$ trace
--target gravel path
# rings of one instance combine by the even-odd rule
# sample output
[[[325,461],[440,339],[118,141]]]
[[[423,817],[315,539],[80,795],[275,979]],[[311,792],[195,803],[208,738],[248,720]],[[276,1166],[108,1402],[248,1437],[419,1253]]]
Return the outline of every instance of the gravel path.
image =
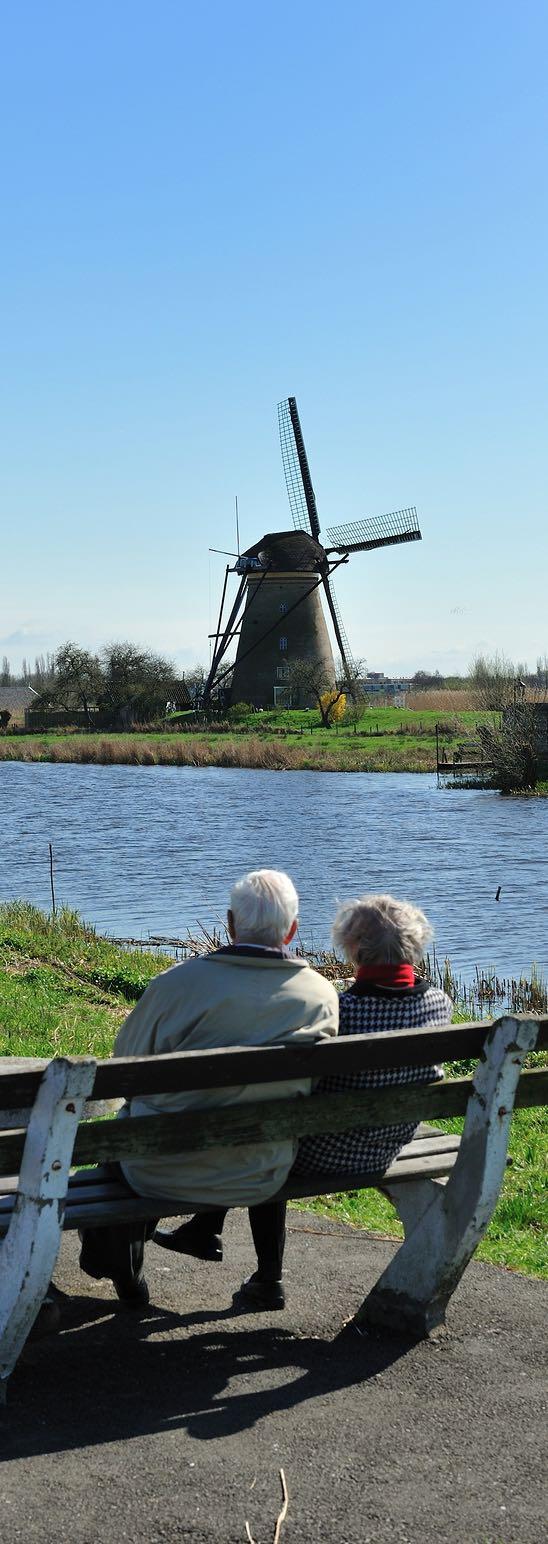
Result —
[[[141,1319],[114,1311],[111,1290],[80,1275],[74,1235],[65,1238],[55,1281],[69,1294],[61,1335],[28,1348],[10,1385],[7,1410],[1,1419],[0,1532],[4,1544],[113,1544],[246,1544],[245,1519],[257,1544],[270,1544],[281,1500],[279,1468],[285,1471],[291,1501],[280,1544],[520,1544],[538,1544],[547,1539],[541,1469],[543,1406],[542,1345],[548,1295],[547,1285],[483,1264],[471,1265],[452,1302],[447,1336],[420,1345],[378,1333],[340,1331],[390,1256],[394,1245],[306,1213],[292,1213],[287,1255],[288,1306],[284,1314],[235,1317],[230,1307],[232,1290],[254,1265],[246,1215],[234,1213],[227,1222],[223,1265],[200,1264],[149,1246],[146,1268],[154,1304]]]

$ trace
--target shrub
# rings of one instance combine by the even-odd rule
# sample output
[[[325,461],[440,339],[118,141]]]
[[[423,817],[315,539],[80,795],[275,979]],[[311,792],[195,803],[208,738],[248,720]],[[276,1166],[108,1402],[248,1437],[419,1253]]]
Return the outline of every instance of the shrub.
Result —
[[[322,718],[326,726],[330,724],[339,722],[343,719],[346,709],[346,694],[334,689],[322,693],[319,700],[322,714]]]
[[[520,704],[507,712],[500,728],[490,725],[479,726],[478,733],[480,741],[493,766],[493,784],[504,793],[535,789],[539,775],[539,758],[536,740],[534,714],[525,704]]]

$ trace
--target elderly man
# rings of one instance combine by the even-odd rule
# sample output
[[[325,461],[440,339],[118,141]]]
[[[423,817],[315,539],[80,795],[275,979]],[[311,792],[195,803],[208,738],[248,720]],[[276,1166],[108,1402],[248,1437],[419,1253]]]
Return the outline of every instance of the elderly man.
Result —
[[[115,1054],[137,1056],[245,1045],[263,1046],[313,1042],[338,1033],[338,998],[335,989],[303,960],[286,953],[297,927],[298,897],[291,880],[285,873],[268,869],[251,872],[233,886],[228,913],[229,945],[174,967],[154,979],[122,1027],[115,1044]],[[211,1205],[218,1210],[195,1218],[172,1234],[158,1234],[157,1242],[207,1260],[223,1257],[219,1234],[227,1207],[247,1204],[259,1267],[235,1296],[236,1305],[248,1309],[283,1308],[285,1299],[281,1277],[285,1230],[285,1205],[270,1201],[283,1184],[294,1159],[298,1143],[286,1140],[250,1146],[217,1147],[200,1152],[132,1159],[121,1164],[124,1177],[135,1193]],[[148,1301],[148,1290],[142,1276],[144,1243],[155,1225],[135,1225],[85,1231],[80,1264],[93,1277],[110,1276],[122,1301],[138,1306]],[[310,1093],[310,1079],[293,1080],[274,1085],[249,1085],[227,1091],[196,1091],[133,1099],[132,1115],[201,1108]]]

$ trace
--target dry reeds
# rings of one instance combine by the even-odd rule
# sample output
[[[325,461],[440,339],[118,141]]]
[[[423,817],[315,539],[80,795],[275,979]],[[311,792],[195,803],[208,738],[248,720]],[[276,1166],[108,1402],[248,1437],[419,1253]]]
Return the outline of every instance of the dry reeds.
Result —
[[[430,983],[443,988],[459,1012],[470,1018],[492,1017],[501,1012],[541,1014],[548,1012],[548,982],[533,963],[530,974],[517,977],[499,975],[497,970],[476,966],[472,980],[467,980],[458,973],[448,957],[440,961],[434,948],[422,963],[421,972]],[[211,953],[229,940],[224,924],[208,927],[197,921],[183,936],[177,938],[150,934],[148,939],[111,939],[109,943],[145,953],[152,949],[159,949],[179,959],[186,959]],[[352,965],[333,951],[309,947],[302,940],[295,952],[323,976],[343,990],[351,983],[354,974]]]
[[[479,710],[482,706],[477,692],[471,689],[434,689],[407,693],[405,697],[405,707],[414,711],[426,711],[445,712],[458,714],[467,711]]]
[[[467,711],[485,711],[487,706],[485,691],[470,687],[461,689],[426,689],[422,691],[408,692],[405,697],[405,707],[414,711],[425,711],[446,712],[458,714]],[[548,690],[544,687],[526,686],[523,700],[529,703],[540,703],[548,701]],[[510,686],[510,699],[512,694]]]
[[[301,739],[288,744],[278,740],[272,741],[250,734],[240,737],[214,738],[185,736],[157,739],[131,735],[106,737],[72,736],[50,741],[36,737],[29,741],[17,738],[0,740],[0,759],[61,764],[239,768],[251,770],[307,770],[333,772],[380,771],[435,771],[435,754],[430,746],[385,746],[368,741],[349,746],[333,744],[328,750],[319,744]]]

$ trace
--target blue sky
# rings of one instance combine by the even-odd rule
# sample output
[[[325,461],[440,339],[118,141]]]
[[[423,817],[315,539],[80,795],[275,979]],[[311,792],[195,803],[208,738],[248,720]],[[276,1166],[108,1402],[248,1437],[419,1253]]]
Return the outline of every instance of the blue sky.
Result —
[[[117,637],[145,642],[186,664],[205,659],[225,564],[207,548],[234,546],[234,495],[238,493],[243,544],[290,524],[277,437],[276,402],[291,393],[297,396],[322,526],[415,503],[421,520],[423,543],[354,558],[336,588],[353,651],[376,670],[465,669],[476,652],[500,650],[531,665],[548,650],[546,615],[547,108],[545,82],[548,12],[544,3],[461,3],[277,0],[276,5],[94,0],[90,5],[21,0],[0,15],[2,353],[0,495],[2,518],[0,649],[15,665],[72,637],[90,648]]]

